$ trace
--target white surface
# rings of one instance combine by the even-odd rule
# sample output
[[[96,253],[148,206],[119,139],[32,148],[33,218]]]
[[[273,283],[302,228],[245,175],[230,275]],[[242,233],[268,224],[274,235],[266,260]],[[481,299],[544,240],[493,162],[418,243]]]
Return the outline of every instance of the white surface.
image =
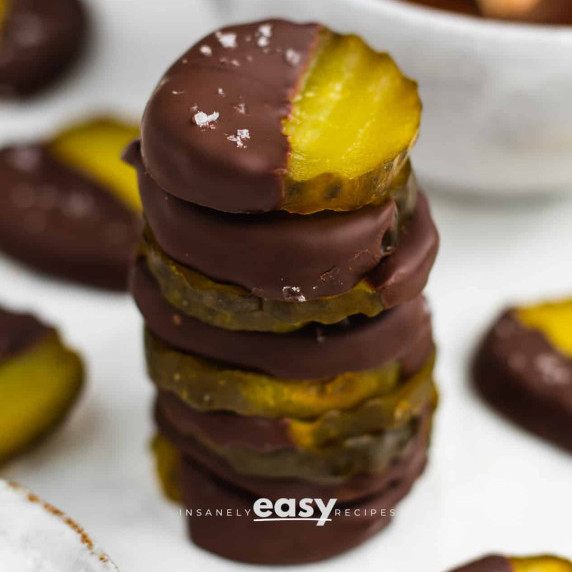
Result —
[[[27,490],[0,479],[0,564],[2,569],[14,572],[113,572],[117,570],[107,556],[93,545],[85,532],[66,516],[50,505],[45,503]]]
[[[570,249],[572,245],[572,202],[554,200],[505,203],[463,200],[433,195],[433,208],[442,236],[442,248],[428,291],[435,316],[436,334],[440,347],[438,374],[443,396],[439,412],[429,470],[400,507],[398,517],[389,529],[345,556],[307,568],[337,572],[353,567],[380,572],[439,572],[479,554],[493,550],[511,553],[557,552],[572,559],[571,527],[572,503],[572,458],[524,433],[489,411],[470,391],[467,374],[468,359],[481,332],[505,303],[572,292]],[[240,567],[198,550],[186,541],[183,521],[176,507],[160,498],[147,446],[152,430],[150,415],[152,389],[144,374],[140,318],[128,297],[104,294],[55,282],[32,274],[10,262],[0,259],[0,301],[16,308],[29,308],[61,326],[68,340],[85,354],[89,369],[89,387],[67,425],[38,450],[0,470],[0,475],[19,481],[71,515],[94,536],[124,572],[230,571]],[[183,49],[223,20],[216,13],[224,3],[211,0],[92,0],[91,5],[99,28],[98,43],[87,66],[49,95],[26,106],[0,106],[0,140],[40,134],[75,115],[98,109],[123,110],[137,116],[161,72]],[[332,21],[346,16],[348,30],[354,17],[335,0],[330,0]],[[322,2],[306,1],[306,15],[314,5],[317,17],[326,19]],[[231,0],[236,9],[251,2]],[[290,0],[281,2],[280,12],[285,13]]]

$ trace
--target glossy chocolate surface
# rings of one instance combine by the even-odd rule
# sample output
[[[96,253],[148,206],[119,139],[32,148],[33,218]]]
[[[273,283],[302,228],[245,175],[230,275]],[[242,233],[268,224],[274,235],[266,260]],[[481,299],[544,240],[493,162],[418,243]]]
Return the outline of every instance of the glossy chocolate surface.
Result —
[[[230,212],[264,212],[279,209],[284,193],[284,180],[291,148],[281,126],[291,109],[291,100],[317,44],[321,26],[314,24],[301,25],[281,20],[270,20],[234,26],[213,33],[198,42],[169,69],[159,84],[147,106],[142,123],[142,148],[145,167],[160,187],[181,199],[215,209]]]
[[[24,351],[42,339],[51,329],[40,322],[33,316],[29,314],[16,313],[0,308],[0,365],[6,360]]]
[[[78,0],[9,0],[7,17],[0,29],[0,96],[27,95],[40,89],[49,83],[68,67],[80,52],[86,38],[87,24],[86,14],[82,5]]]
[[[222,213],[194,205],[171,196],[154,183],[144,169],[136,143],[126,153],[127,159],[137,168],[141,195],[147,221],[162,249],[175,260],[202,273],[215,280],[239,284],[257,296],[269,299],[301,301],[341,294],[349,290],[378,265],[382,258],[392,251],[397,237],[395,201],[389,200],[381,206],[363,208],[357,211],[345,213],[324,212],[313,215],[299,215],[284,213],[270,213],[263,215],[242,215]],[[429,226],[431,221],[420,217],[422,225]]]
[[[134,268],[132,279],[132,292],[149,329],[161,339],[184,352],[189,352],[244,368],[265,372],[276,377],[295,379],[305,379],[326,377],[349,371],[359,371],[376,367],[407,354],[419,331],[431,321],[424,298],[420,297],[387,311],[372,320],[362,316],[353,316],[339,324],[328,326],[311,325],[291,333],[281,334],[233,331],[217,328],[185,315],[165,301],[156,282],[152,277],[143,260],[139,260]]]
[[[339,554],[362,543],[390,523],[395,515],[392,510],[409,491],[422,471],[425,464],[417,465],[394,475],[394,479],[387,486],[374,496],[348,504],[337,502],[331,516],[332,520],[317,528],[315,521],[303,522],[255,522],[251,508],[258,497],[232,485],[212,473],[194,460],[186,459],[183,464],[182,485],[184,503],[188,510],[212,510],[221,507],[230,508],[235,515],[239,512],[244,515],[217,518],[188,518],[190,538],[199,546],[221,556],[242,562],[258,564],[300,564],[322,560]],[[281,491],[281,497],[299,498],[286,486]],[[327,504],[330,497],[319,497]]]
[[[179,451],[229,483],[246,491],[253,495],[276,499],[284,496],[284,491],[289,491],[289,495],[296,497],[336,497],[341,502],[352,502],[377,494],[405,474],[418,474],[426,464],[432,421],[431,415],[428,411],[419,421],[417,432],[400,454],[384,472],[373,474],[360,474],[349,477],[340,477],[335,480],[331,479],[328,483],[305,480],[300,478],[285,478],[250,476],[235,471],[227,461],[192,439],[182,439],[169,425],[164,425],[161,434],[174,445],[179,447]]]
[[[0,151],[0,250],[36,270],[57,277],[97,287],[116,290],[126,290],[128,269],[138,241],[141,225],[138,215],[130,210],[106,188],[56,159],[41,144],[6,148]]]
[[[519,321],[514,311],[509,310],[502,315],[486,336],[477,353],[473,365],[473,376],[477,387],[486,400],[501,412],[519,424],[542,437],[550,440],[572,452],[572,359],[555,349],[541,331],[527,328]]]
[[[423,193],[418,193],[416,211],[399,234],[399,242],[393,253],[382,260],[378,266],[368,275],[367,280],[381,293],[385,307],[389,308],[412,299],[421,293],[427,282],[438,252],[439,244],[439,235],[431,215],[428,201]]]

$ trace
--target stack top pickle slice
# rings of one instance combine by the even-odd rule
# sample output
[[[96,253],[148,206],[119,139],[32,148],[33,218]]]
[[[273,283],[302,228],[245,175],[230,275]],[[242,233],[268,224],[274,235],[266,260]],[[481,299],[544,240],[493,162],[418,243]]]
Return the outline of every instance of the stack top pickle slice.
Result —
[[[317,24],[302,25],[280,20],[271,20],[226,28],[204,38],[183,55],[168,71],[157,87],[146,109],[142,127],[142,152],[146,170],[165,191],[184,200],[221,211],[246,213],[279,210],[303,214],[326,210],[353,210],[383,201],[397,175],[405,168],[403,178],[408,176],[407,158],[419,130],[421,110],[416,84],[402,75],[389,55],[375,52],[356,36],[340,36]]]

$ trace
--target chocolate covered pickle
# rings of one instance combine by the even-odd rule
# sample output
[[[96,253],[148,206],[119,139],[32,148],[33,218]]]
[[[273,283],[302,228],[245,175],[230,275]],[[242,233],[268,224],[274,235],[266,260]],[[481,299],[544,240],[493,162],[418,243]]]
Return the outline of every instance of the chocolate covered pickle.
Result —
[[[317,24],[298,24],[282,20],[269,20],[225,28],[205,37],[184,54],[165,74],[147,105],[142,124],[142,148],[146,170],[165,191],[186,201],[227,212],[266,212],[279,209],[306,214],[326,209],[353,210],[380,199],[404,164],[416,139],[420,121],[421,107],[416,84],[403,76],[389,55],[375,52],[356,36],[340,36]]]
[[[77,58],[86,40],[87,20],[82,3],[78,0],[0,0],[0,96],[22,96],[29,95],[48,85],[55,79]]]
[[[509,557],[497,555],[490,555],[449,572],[572,572],[572,562],[555,556]]]
[[[155,184],[142,164],[138,144],[134,142],[125,153],[126,159],[137,168],[139,187],[147,221],[161,249],[171,258],[215,280],[241,285],[257,297],[286,301],[302,301],[342,294],[348,291],[377,266],[382,259],[394,251],[397,244],[399,229],[411,214],[415,205],[416,185],[397,189],[382,205],[366,207],[356,211],[344,213],[319,213],[311,216],[277,213],[249,216],[218,212],[186,202],[171,196]],[[427,237],[432,233],[432,222],[428,210],[425,217],[419,220]]]
[[[418,473],[427,463],[427,452],[431,430],[432,418],[426,413],[421,417],[418,430],[414,436],[393,460],[384,472],[373,474],[364,473],[347,478],[330,479],[329,483],[320,483],[297,478],[269,478],[246,475],[235,471],[224,459],[201,445],[196,441],[186,440],[185,445],[186,455],[223,479],[232,485],[243,489],[253,495],[267,497],[275,500],[283,496],[284,490],[289,490],[293,497],[336,497],[342,502],[351,502],[375,495],[389,486],[405,474]],[[180,499],[180,463],[184,455],[163,433],[157,433],[152,444],[159,478],[164,491],[170,499]]]
[[[141,226],[140,211],[134,200],[137,195],[136,180],[129,168],[118,159],[121,149],[138,131],[136,127],[111,119],[96,119],[71,127],[45,143],[13,146],[0,150],[0,250],[34,269],[54,276],[97,287],[116,290],[126,290],[129,263],[135,251]]]
[[[265,372],[276,377],[296,379],[307,379],[329,377],[352,371],[362,371],[379,367],[392,360],[398,360],[408,354],[410,344],[416,341],[419,331],[429,327],[430,319],[425,300],[421,296],[385,312],[381,316],[371,319],[360,316],[349,318],[341,323],[329,326],[310,325],[297,331],[285,334],[234,331],[217,328],[183,314],[164,300],[157,284],[143,263],[139,261],[134,268],[131,286],[134,297],[148,327],[155,335],[182,352],[188,352],[248,369]]]
[[[352,315],[359,314],[374,317],[384,310],[412,299],[421,293],[427,281],[436,256],[439,242],[437,231],[431,219],[426,198],[420,194],[417,208],[408,224],[403,227],[399,236],[399,244],[393,253],[382,261],[368,276],[346,293],[335,296],[296,302],[261,298],[239,286],[215,281],[200,273],[169,258],[158,245],[149,228],[145,230],[141,254],[146,260],[147,266],[157,281],[165,298],[174,306],[186,314],[215,326],[233,330],[286,332],[301,328],[311,322],[334,324]]]
[[[176,350],[146,330],[145,335],[146,356],[149,375],[159,390],[174,393],[189,406],[200,411],[231,411],[240,415],[272,417],[276,418],[292,416],[302,419],[309,419],[319,416],[332,409],[352,408],[371,397],[387,395],[398,389],[403,381],[418,372],[431,357],[434,350],[430,325],[426,325],[418,334],[405,355],[399,360],[391,360],[377,368],[358,372],[346,372],[335,376],[312,379],[299,379],[277,378],[255,371],[234,368],[225,364]]]
[[[231,412],[218,411],[204,412],[189,406],[172,392],[161,392],[157,401],[157,408],[163,417],[173,424],[180,433],[212,442],[219,446],[239,445],[263,452],[292,446],[308,450],[337,441],[367,433],[398,428],[408,423],[437,401],[437,391],[432,380],[433,358],[416,375],[404,381],[390,393],[367,399],[354,407],[344,405],[337,409],[330,409],[316,418],[281,417],[275,418],[241,415]],[[359,376],[354,382],[359,385]]]
[[[78,396],[83,382],[83,367],[79,356],[64,345],[56,331],[28,314],[14,313],[0,308],[0,463],[23,451],[45,436],[63,420]]]
[[[203,514],[220,506],[231,508],[231,516],[224,518],[188,518],[189,536],[198,546],[223,557],[248,563],[261,564],[299,564],[321,560],[337,555],[360,544],[389,524],[396,515],[395,507],[410,490],[423,469],[424,464],[418,465],[399,475],[385,488],[374,496],[344,504],[337,497],[333,497],[335,504],[330,515],[331,519],[322,527],[316,526],[316,521],[254,521],[253,506],[259,497],[232,486],[191,459],[186,457],[183,462],[183,468],[181,481],[184,507],[193,515],[201,508]],[[300,499],[293,496],[290,487],[282,490],[282,497]],[[321,499],[325,505],[332,502],[328,496]]]
[[[308,450],[292,447],[278,449],[266,452],[260,452],[242,445],[230,445],[222,447],[212,442],[181,434],[175,426],[157,408],[155,417],[159,430],[183,453],[192,455],[197,446],[206,449],[229,464],[233,470],[244,475],[288,479],[297,478],[325,484],[334,484],[340,479],[346,479],[359,474],[379,474],[386,470],[394,460],[414,437],[418,427],[418,421],[414,420],[400,428],[374,433],[369,433]]]
[[[474,359],[473,368],[474,381],[481,394],[495,408],[528,430],[572,452],[572,301],[566,300],[535,306],[509,309],[502,314],[485,337]]]

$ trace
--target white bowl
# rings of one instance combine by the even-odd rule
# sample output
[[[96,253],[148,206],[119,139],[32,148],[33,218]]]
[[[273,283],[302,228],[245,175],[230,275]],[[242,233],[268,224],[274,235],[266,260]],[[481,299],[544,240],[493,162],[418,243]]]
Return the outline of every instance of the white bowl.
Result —
[[[572,28],[526,25],[482,20],[425,8],[393,0],[218,0],[225,19],[239,21],[275,15],[300,20],[316,19],[342,32],[356,32],[376,48],[389,51],[407,74],[419,82],[424,108],[421,137],[414,153],[415,168],[423,184],[430,189],[493,195],[534,194],[572,190]]]

